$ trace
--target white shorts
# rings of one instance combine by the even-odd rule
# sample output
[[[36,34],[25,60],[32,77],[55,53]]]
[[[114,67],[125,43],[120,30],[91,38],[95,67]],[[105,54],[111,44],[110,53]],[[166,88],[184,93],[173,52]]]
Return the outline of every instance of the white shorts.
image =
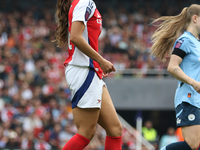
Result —
[[[94,70],[88,67],[82,67],[69,65],[66,67],[65,74],[68,86],[71,91],[72,98],[71,102],[72,104],[72,108],[78,107],[81,108],[101,108],[103,86],[106,86],[104,81],[98,77]]]

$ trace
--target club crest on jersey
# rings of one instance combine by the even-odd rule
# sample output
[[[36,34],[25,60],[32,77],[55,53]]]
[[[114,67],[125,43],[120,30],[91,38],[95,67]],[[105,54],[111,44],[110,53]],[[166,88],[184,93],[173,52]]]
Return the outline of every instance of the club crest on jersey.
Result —
[[[86,9],[85,17],[85,21],[88,21],[89,17],[91,13],[91,10],[88,6]]]
[[[191,121],[195,120],[195,115],[194,114],[190,114],[188,117],[189,120]]]
[[[181,46],[184,41],[185,40],[178,40],[175,46],[175,48],[180,48]]]

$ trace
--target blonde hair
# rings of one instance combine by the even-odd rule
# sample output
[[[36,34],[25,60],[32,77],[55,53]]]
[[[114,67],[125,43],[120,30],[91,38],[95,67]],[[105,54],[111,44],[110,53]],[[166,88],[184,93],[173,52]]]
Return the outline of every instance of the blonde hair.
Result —
[[[159,57],[163,60],[166,54],[170,54],[170,53],[175,41],[179,37],[180,33],[186,30],[188,26],[191,21],[192,16],[195,15],[200,16],[200,5],[196,4],[193,4],[189,7],[185,7],[179,15],[173,16],[163,16],[153,21],[152,23],[155,23],[159,21],[163,21],[161,22],[163,23],[159,24],[159,28],[155,31],[151,38],[153,43],[152,47],[151,48],[151,54],[156,55],[154,56]]]

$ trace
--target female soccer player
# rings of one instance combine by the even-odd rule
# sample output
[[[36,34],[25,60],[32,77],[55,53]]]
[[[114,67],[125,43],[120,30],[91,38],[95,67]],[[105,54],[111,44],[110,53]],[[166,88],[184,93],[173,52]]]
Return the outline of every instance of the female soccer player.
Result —
[[[155,20],[154,23],[158,21],[163,21],[160,26],[152,36],[153,41],[152,52],[155,56],[159,56],[162,60],[165,56],[165,54],[170,54],[173,47],[173,51],[167,69],[178,81],[175,97],[175,107],[177,123],[177,127],[181,127],[183,135],[185,141],[171,144],[161,149],[162,150],[194,150],[198,148],[200,141],[200,77],[200,43],[199,39],[200,29],[200,5],[193,4],[189,7],[184,8],[180,14],[176,16],[169,16],[161,17]],[[180,36],[180,32],[184,33]]]
[[[113,64],[102,57],[98,52],[98,38],[101,32],[102,26],[102,18],[93,0],[72,0],[57,0],[57,7],[56,18],[58,26],[56,30],[56,40],[59,46],[63,46],[68,40],[68,49],[69,55],[64,64],[66,67],[65,73],[67,82],[72,94],[72,104],[74,120],[77,127],[77,134],[70,139],[63,148],[63,150],[83,150],[89,143],[95,133],[97,123],[105,129],[107,134],[105,144],[105,150],[121,150],[121,143],[122,127],[105,84],[102,79],[102,77],[106,77],[108,73],[115,71]]]

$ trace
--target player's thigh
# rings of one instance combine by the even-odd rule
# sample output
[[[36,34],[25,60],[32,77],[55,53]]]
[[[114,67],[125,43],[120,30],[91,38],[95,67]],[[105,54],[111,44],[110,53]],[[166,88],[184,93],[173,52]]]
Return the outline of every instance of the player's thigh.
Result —
[[[98,108],[81,108],[77,107],[72,110],[73,112],[74,121],[76,126],[77,126],[78,132],[80,134],[88,138],[89,139],[91,139],[92,138],[94,134],[96,129],[96,125],[99,117],[100,109]]]
[[[196,149],[198,146],[200,142],[200,109],[186,102],[182,102],[181,104],[176,107],[176,114],[177,122],[177,126],[182,128],[183,138],[184,136],[185,141],[189,144],[192,149]]]
[[[108,91],[106,87],[104,85],[103,90],[102,97],[102,101],[100,113],[98,121],[99,125],[101,125],[106,131],[108,136],[112,136],[116,137],[117,136],[121,136],[122,128],[121,124],[118,117],[112,101]]]
[[[183,136],[185,140],[190,146],[192,149],[196,149],[197,146],[198,148],[200,141],[200,125],[193,125],[191,126],[186,126],[182,127],[182,130]]]

